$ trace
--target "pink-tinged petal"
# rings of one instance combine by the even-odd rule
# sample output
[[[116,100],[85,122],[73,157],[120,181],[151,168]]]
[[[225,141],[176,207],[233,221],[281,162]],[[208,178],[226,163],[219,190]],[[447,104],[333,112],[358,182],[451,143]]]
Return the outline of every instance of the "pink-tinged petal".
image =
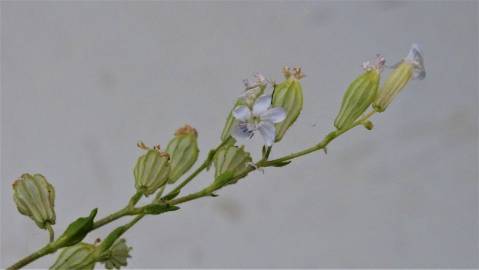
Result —
[[[242,122],[238,121],[234,124],[231,135],[236,139],[241,139],[248,138],[252,137],[253,133],[253,131],[249,129],[249,126],[247,122]]]
[[[274,107],[276,108],[271,108],[269,109],[261,115],[261,120],[266,121],[268,121],[274,123],[278,123],[282,121],[286,118],[286,113],[284,109],[280,107]]]
[[[271,105],[271,95],[261,95],[256,101],[253,107],[253,115],[257,115],[258,116],[265,112]]]
[[[249,108],[246,106],[239,106],[235,108],[232,113],[233,115],[237,120],[244,121],[248,120],[251,116],[251,112]]]
[[[266,146],[270,146],[273,144],[275,137],[275,127],[273,123],[269,121],[263,121],[258,125],[258,129],[263,138],[264,141]]]

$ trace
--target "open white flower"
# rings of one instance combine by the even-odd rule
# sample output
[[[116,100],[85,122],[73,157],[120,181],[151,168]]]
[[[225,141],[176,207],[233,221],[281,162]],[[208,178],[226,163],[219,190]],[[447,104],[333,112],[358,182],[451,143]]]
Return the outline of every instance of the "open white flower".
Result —
[[[263,138],[266,145],[270,147],[273,143],[275,138],[276,132],[274,124],[282,121],[287,117],[284,109],[280,107],[271,108],[271,95],[263,95],[258,98],[254,104],[252,110],[247,106],[238,106],[233,111],[233,115],[237,120],[233,129],[232,135],[236,138],[251,138],[257,130],[259,131]]]

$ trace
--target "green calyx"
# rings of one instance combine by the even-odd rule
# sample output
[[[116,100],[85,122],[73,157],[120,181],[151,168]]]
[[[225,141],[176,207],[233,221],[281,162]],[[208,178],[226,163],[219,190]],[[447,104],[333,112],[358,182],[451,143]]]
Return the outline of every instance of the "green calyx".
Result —
[[[161,187],[166,184],[170,170],[169,158],[168,154],[160,151],[160,150],[156,148],[147,150],[147,153],[139,157],[136,164],[134,169],[135,185],[137,191],[142,192],[146,196],[150,195],[154,193]]]
[[[340,110],[334,122],[334,126],[339,130],[346,128],[352,125],[367,109],[375,99],[377,95],[380,77],[379,71],[376,69],[369,69],[359,76],[350,84],[343,97]]]
[[[405,61],[403,61],[391,72],[380,89],[377,97],[372,106],[376,112],[382,112],[391,104],[393,100],[400,92],[406,85],[413,76],[414,68],[412,64]]]
[[[56,216],[54,208],[55,194],[54,187],[47,181],[45,177],[39,174],[29,175],[31,174],[23,174],[20,178],[13,183],[13,187],[14,193],[13,197],[19,212],[24,215],[28,216],[42,229],[46,229],[48,225],[54,225],[56,220]]]
[[[303,92],[300,79],[304,77],[300,68],[296,68],[290,69],[286,67],[282,70],[286,78],[287,79],[279,84],[275,85],[272,100],[272,107],[280,107],[284,109],[286,113],[286,117],[285,120],[279,123],[275,124],[276,132],[275,143],[281,140],[290,126],[296,121],[303,107]]]
[[[64,248],[60,254],[57,258],[55,262],[49,269],[52,270],[62,270],[66,269],[85,270],[93,270],[95,265],[95,260],[90,259],[94,256],[95,246],[90,244],[84,243],[79,243],[69,247]]]
[[[248,166],[252,161],[250,153],[245,151],[243,145],[242,147],[238,147],[231,144],[227,144],[220,148],[216,153],[213,162],[215,169],[215,178],[214,185],[216,189],[228,184],[232,184],[231,180],[239,176],[248,170]]]
[[[168,177],[168,183],[174,183],[183,175],[194,165],[198,158],[199,150],[197,140],[197,133],[195,129],[188,125],[186,125],[182,128],[178,129],[173,139],[169,143],[166,150],[170,157],[170,171]]]

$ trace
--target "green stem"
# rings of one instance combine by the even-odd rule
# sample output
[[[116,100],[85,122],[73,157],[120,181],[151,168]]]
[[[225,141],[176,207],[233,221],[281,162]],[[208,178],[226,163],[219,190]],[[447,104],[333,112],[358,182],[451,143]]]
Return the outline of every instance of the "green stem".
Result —
[[[194,172],[183,181],[175,188],[172,190],[166,195],[163,197],[168,197],[173,195],[179,193],[184,186],[185,186],[191,181],[200,173],[205,169],[208,167],[209,161],[207,158]]]
[[[28,256],[23,258],[14,264],[7,268],[7,270],[12,270],[19,269],[37,259],[44,256],[55,252],[57,250],[52,248],[50,244],[46,245],[35,252]]]
[[[376,111],[371,111],[355,122],[354,124],[347,128],[330,132],[321,142],[316,145],[298,152],[287,155],[280,158],[268,161],[263,159],[256,163],[256,167],[266,167],[273,166],[278,163],[291,160],[298,157],[317,151],[321,149],[325,149],[328,144],[336,138],[344,133],[357,126],[365,124]],[[142,214],[138,214],[134,206],[142,196],[137,193],[131,198],[128,206],[101,219],[94,223],[92,231],[113,221],[127,215],[136,215],[134,219],[126,225],[128,230],[129,229],[145,216]],[[18,269],[39,258],[51,253],[54,253],[57,249],[51,247],[49,243],[47,245],[28,256],[20,260],[8,268],[8,270]],[[211,195],[214,190],[210,190],[208,187],[200,191],[175,199],[168,201],[169,204],[176,205]],[[206,168],[211,160],[209,156],[201,166],[172,191],[165,196],[166,197],[174,192],[178,192],[201,172]],[[251,167],[243,173],[235,177],[231,180],[232,182],[244,177],[249,173],[257,168]],[[211,151],[216,151],[222,145]]]
[[[346,128],[340,130],[336,130],[331,132],[318,144],[300,151],[272,160],[266,161],[261,161],[256,164],[259,167],[269,167],[287,161],[303,156],[322,149],[325,149],[330,142],[341,135],[357,126],[365,124],[371,116],[375,114],[375,110],[365,114],[365,116],[358,120],[352,125]]]
[[[47,229],[49,233],[49,241],[50,243],[54,241],[54,231],[51,225],[51,224],[48,223],[46,226]]]

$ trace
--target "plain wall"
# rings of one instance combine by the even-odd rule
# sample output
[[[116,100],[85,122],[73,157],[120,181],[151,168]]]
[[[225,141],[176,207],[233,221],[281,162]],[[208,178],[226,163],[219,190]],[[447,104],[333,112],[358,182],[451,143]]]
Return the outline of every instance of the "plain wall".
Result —
[[[137,268],[188,267],[479,267],[478,174],[478,3],[474,1],[302,2],[55,2],[1,1],[1,129],[1,249],[3,268],[47,242],[47,233],[38,229],[33,222],[18,213],[12,199],[11,182],[24,172],[43,173],[56,187],[57,234],[76,217],[87,215],[92,208],[99,207],[99,217],[122,207],[134,191],[132,168],[140,152],[135,145],[141,138],[145,143],[166,145],[177,127],[189,123],[198,129],[202,160],[217,143],[227,113],[242,90],[242,80],[259,71],[279,82],[283,65],[301,65],[307,75],[303,80],[305,100],[302,114],[283,140],[274,147],[272,156],[277,157],[315,144],[330,131],[344,90],[361,71],[360,64],[382,52],[391,65],[406,55],[411,43],[419,42],[424,50],[427,78],[423,81],[413,81],[386,112],[371,118],[376,126],[371,132],[359,127],[331,143],[326,154],[318,152],[293,162],[290,166],[252,173],[246,180],[218,192],[219,198],[207,198],[183,205],[181,211],[145,219],[126,234],[127,242],[134,247],[129,266]],[[194,191],[212,180],[210,172],[201,175],[186,191]],[[56,255],[33,262],[30,267],[44,268],[50,266]],[[105,235],[115,226],[108,226],[88,235],[86,242]],[[247,146],[257,156],[261,140],[256,136]]]

